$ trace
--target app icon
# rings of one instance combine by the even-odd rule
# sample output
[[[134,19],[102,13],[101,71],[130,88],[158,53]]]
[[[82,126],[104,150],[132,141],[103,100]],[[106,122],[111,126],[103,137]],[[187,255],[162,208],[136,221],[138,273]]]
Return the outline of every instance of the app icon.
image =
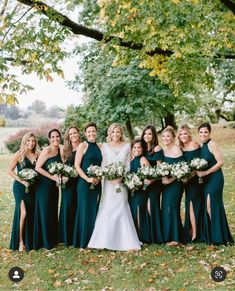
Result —
[[[20,282],[24,277],[24,271],[19,267],[12,267],[9,271],[8,275],[9,275],[10,280],[14,282]]]

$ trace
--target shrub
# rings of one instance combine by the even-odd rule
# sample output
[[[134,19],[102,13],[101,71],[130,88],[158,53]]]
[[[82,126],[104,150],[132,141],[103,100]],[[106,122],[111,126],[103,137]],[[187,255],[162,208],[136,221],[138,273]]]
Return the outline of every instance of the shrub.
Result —
[[[49,125],[44,125],[40,127],[36,128],[28,128],[22,129],[17,132],[14,134],[9,136],[5,142],[5,144],[7,148],[10,152],[14,153],[18,150],[20,146],[21,140],[24,134],[30,131],[34,133],[36,135],[40,148],[44,147],[44,146],[48,145],[48,133],[50,129],[55,128],[61,130],[61,129],[60,125],[56,124],[47,124]]]

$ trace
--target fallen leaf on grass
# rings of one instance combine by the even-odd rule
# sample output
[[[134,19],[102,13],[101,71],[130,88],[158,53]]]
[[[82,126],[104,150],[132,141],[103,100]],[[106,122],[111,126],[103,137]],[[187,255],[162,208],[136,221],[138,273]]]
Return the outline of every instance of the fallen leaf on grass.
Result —
[[[93,268],[88,268],[88,273],[93,274],[97,274],[97,272],[95,272]]]
[[[162,256],[163,254],[163,252],[161,251],[155,251],[154,254],[156,256]]]
[[[64,284],[60,281],[58,280],[54,282],[53,285],[55,287],[60,287]]]
[[[98,270],[102,272],[106,272],[110,269],[107,267],[102,267]]]
[[[55,272],[56,271],[52,269],[48,269],[48,273],[51,274]]]
[[[72,284],[73,282],[74,281],[70,278],[66,279],[64,282],[67,284]]]

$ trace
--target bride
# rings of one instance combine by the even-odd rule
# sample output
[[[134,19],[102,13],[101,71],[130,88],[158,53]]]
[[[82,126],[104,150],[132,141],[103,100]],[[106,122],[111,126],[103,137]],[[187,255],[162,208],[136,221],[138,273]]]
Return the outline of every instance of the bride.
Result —
[[[102,203],[99,209],[96,220],[94,230],[88,245],[89,248],[106,249],[123,251],[140,249],[141,242],[139,240],[135,228],[128,202],[128,194],[126,189],[121,182],[121,178],[111,181],[106,180],[105,178],[102,196]],[[102,165],[103,167],[114,162],[125,162],[127,166],[129,166],[130,146],[123,142],[123,131],[119,124],[115,123],[109,127],[108,132],[107,143],[103,144],[102,148],[103,160]],[[117,193],[114,186],[120,183],[121,187],[121,192]]]

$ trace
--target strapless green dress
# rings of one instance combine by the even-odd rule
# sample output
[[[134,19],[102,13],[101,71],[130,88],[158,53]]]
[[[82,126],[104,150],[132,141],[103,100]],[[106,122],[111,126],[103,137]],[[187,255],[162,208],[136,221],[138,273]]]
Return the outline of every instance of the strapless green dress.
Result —
[[[145,243],[149,243],[150,239],[148,220],[147,213],[147,198],[146,191],[141,190],[143,189],[139,189],[135,191],[134,190],[133,194],[129,193],[128,198],[131,211],[133,219],[139,239],[141,242]],[[130,166],[130,172],[132,173],[136,173],[141,166],[140,161],[140,157],[136,157],[131,161]]]
[[[185,243],[185,238],[184,231],[181,219],[180,212],[181,201],[184,189],[183,188],[183,182],[176,180],[173,182],[164,186],[162,196],[162,222],[164,242],[168,242],[175,241],[181,243]],[[175,158],[164,156],[164,161],[170,164],[177,163],[184,160],[183,156]]]

